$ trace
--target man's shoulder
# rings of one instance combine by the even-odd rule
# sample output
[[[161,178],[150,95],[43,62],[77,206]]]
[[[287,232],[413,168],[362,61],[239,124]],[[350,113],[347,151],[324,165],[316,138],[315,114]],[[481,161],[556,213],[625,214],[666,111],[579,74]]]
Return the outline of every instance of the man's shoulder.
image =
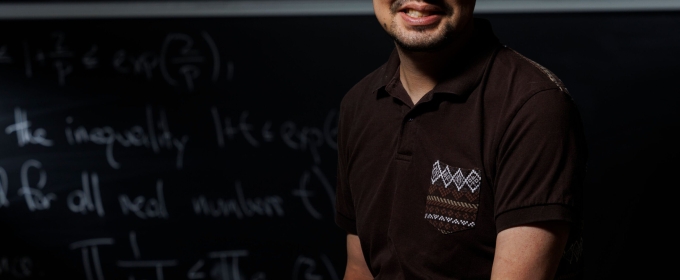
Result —
[[[497,53],[490,75],[490,81],[516,93],[522,93],[528,95],[532,95],[538,92],[548,90],[555,89],[569,95],[567,88],[560,78],[549,69],[509,47],[504,46]]]

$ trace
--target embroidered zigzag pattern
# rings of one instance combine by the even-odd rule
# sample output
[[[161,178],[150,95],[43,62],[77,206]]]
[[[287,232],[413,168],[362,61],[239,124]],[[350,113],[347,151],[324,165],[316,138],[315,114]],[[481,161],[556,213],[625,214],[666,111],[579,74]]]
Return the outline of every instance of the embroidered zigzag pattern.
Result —
[[[470,227],[474,227],[475,223],[470,221],[462,220],[457,219],[442,215],[427,213],[425,214],[425,219],[434,220],[451,223],[452,224],[465,226]]]
[[[433,165],[431,181],[432,185],[428,189],[429,194],[426,199],[425,215],[425,219],[441,232],[447,234],[472,228],[475,226],[476,215],[479,207],[479,198],[481,182],[481,174],[479,170],[471,169],[464,169],[451,166],[437,160]],[[455,188],[447,188],[450,186],[455,186]]]
[[[461,169],[453,167],[454,170],[453,173],[448,165],[444,164],[445,168],[443,170],[438,159],[433,166],[431,181],[433,185],[440,179],[446,189],[449,185],[454,184],[458,191],[467,186],[473,194],[480,187],[481,183],[481,177],[479,173],[475,170],[471,170],[469,174],[464,175]]]

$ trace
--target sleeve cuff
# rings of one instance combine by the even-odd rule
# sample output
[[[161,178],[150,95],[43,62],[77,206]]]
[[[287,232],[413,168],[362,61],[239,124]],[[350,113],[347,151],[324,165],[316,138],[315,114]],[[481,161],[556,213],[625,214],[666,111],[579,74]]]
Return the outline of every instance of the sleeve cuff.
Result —
[[[547,221],[558,221],[573,222],[573,215],[571,207],[565,205],[555,204],[551,205],[539,205],[516,209],[504,212],[496,217],[496,225],[497,233],[506,229],[524,224]]]
[[[335,220],[336,224],[341,228],[349,233],[354,234],[356,235],[357,233],[356,225],[356,221],[347,217],[341,213],[336,211]]]

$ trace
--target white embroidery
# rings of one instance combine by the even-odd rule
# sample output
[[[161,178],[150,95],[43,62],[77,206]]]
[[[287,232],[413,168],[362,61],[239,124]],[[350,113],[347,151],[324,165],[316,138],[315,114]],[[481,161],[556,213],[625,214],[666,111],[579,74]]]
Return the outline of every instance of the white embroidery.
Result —
[[[425,215],[425,219],[436,220],[450,223],[452,224],[461,225],[469,227],[474,227],[475,223],[470,221],[462,220],[457,219],[441,215],[426,213]]]
[[[436,161],[433,166],[431,181],[432,185],[433,184],[440,178],[441,174],[440,165],[439,166],[439,161]]]
[[[453,167],[456,171],[452,176],[450,168],[447,164],[445,169],[442,171],[440,163],[438,160],[433,164],[433,167],[431,181],[433,185],[437,180],[441,179],[444,184],[444,187],[447,188],[453,182],[459,192],[466,185],[473,193],[478,190],[481,184],[481,177],[479,173],[475,170],[471,170],[469,174],[465,176],[460,168]]]
[[[447,188],[449,186],[454,179],[454,178],[451,174],[449,167],[448,165],[441,173],[441,178]]]
[[[465,176],[463,176],[462,172],[459,168],[456,173],[453,175],[454,179],[453,181],[455,184],[458,191],[462,190],[461,189],[465,184]]]
[[[474,170],[471,171],[471,172],[466,178],[467,185],[469,186],[473,194],[480,186],[481,182],[481,176]]]

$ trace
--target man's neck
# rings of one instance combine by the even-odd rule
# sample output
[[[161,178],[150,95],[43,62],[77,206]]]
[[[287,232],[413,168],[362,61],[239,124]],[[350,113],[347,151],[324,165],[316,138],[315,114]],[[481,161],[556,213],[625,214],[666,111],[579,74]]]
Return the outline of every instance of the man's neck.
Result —
[[[455,62],[457,55],[465,44],[470,40],[473,31],[471,27],[462,34],[451,44],[437,51],[423,52],[406,51],[397,45],[397,49],[400,60],[400,81],[412,100],[413,104],[417,104],[420,99],[426,94],[433,89],[440,80],[448,67]]]

